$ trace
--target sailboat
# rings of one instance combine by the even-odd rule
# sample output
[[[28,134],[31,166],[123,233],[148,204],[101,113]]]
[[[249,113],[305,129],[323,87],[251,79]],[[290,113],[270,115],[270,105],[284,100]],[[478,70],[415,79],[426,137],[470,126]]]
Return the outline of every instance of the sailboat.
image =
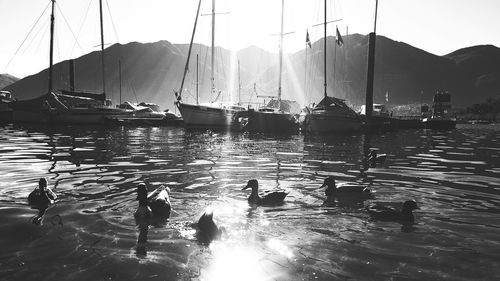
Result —
[[[243,127],[244,130],[252,132],[287,132],[294,133],[299,131],[298,115],[291,113],[292,106],[296,102],[290,101],[282,100],[282,76],[283,54],[283,38],[284,34],[283,30],[284,24],[284,0],[282,0],[281,28],[280,37],[279,62],[278,93],[277,100],[274,99],[270,100],[266,107],[259,108],[257,111],[250,108],[247,112],[248,116]]]
[[[327,95],[327,62],[326,58],[327,54],[327,1],[325,0],[324,3],[324,47],[323,51],[324,57],[324,68],[323,72],[324,76],[324,98],[306,114],[303,125],[306,133],[319,134],[324,134],[342,132],[353,132],[358,131],[361,127],[361,120],[355,111],[346,104],[344,100]]]
[[[238,125],[237,119],[242,115],[239,114],[246,109],[238,104],[225,105],[223,104],[198,104],[198,98],[196,104],[187,103],[182,101],[182,91],[189,64],[190,57],[201,4],[201,0],[200,0],[198,6],[192,35],[189,47],[187,59],[181,84],[179,91],[175,93],[177,101],[175,103],[183,119],[185,125],[197,127],[222,128],[232,128]],[[215,0],[212,0],[212,29],[211,52],[211,94],[215,94],[214,73],[215,47],[215,37],[214,33],[215,29]]]
[[[96,103],[94,98],[88,99],[86,103],[81,93],[70,91],[63,92],[66,95],[59,95],[56,100],[62,103],[52,115],[52,122],[56,123],[73,124],[101,124],[110,120],[114,120],[118,118],[129,117],[133,116],[135,110],[113,107],[111,101],[106,99],[105,57],[104,48],[103,12],[102,5],[102,0],[99,0],[100,25],[101,41],[101,60],[102,82],[102,97],[101,102]],[[92,96],[97,96],[94,94],[89,94]]]
[[[53,45],[54,23],[55,21],[54,16],[55,0],[51,0],[50,32],[50,46],[49,69],[49,77],[48,92],[36,98],[27,100],[22,100],[12,101],[9,105],[12,110],[12,120],[15,122],[39,122],[43,123],[47,122],[50,118],[50,110],[51,108],[47,100],[52,97],[52,88],[53,60]]]
[[[57,123],[72,124],[100,124],[104,122],[106,118],[121,116],[131,115],[134,111],[116,108],[112,107],[110,101],[106,100],[105,87],[104,60],[104,44],[102,14],[102,0],[99,1],[101,28],[101,62],[102,72],[103,94],[98,94],[84,93],[72,91],[64,91],[61,93],[55,93],[52,85],[53,81],[53,50],[54,28],[55,19],[54,12],[55,0],[52,0],[50,35],[49,72],[49,81],[48,92],[45,94],[33,99],[20,101],[14,101],[10,105],[13,110],[13,122]]]

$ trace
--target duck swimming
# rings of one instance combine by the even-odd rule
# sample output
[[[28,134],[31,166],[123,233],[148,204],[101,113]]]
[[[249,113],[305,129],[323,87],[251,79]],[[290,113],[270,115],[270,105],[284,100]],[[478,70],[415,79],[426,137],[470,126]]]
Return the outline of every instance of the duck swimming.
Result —
[[[258,190],[259,186],[258,185],[258,181],[255,179],[253,179],[248,181],[247,185],[241,190],[244,190],[250,188],[252,189],[252,193],[248,199],[248,202],[252,204],[263,205],[272,205],[283,204],[284,200],[288,193],[283,191],[272,191],[266,192],[259,196]]]
[[[137,187],[137,199],[139,202],[139,206],[134,215],[137,219],[141,218],[145,218],[158,217],[166,218],[170,217],[171,209],[171,205],[169,197],[170,190],[167,186],[162,185],[156,189],[148,195],[146,186],[144,183],[140,183]]]
[[[330,176],[325,179],[323,184],[320,188],[327,186],[324,194],[328,197],[332,197],[345,195],[354,196],[370,196],[372,193],[370,189],[365,186],[354,183],[345,183],[337,185],[333,176]]]
[[[57,198],[56,194],[48,187],[47,179],[43,178],[39,178],[39,186],[30,193],[28,197],[28,202],[31,208],[40,209],[47,209]]]
[[[197,236],[199,241],[202,242],[208,243],[215,239],[219,238],[221,236],[222,230],[217,226],[213,220],[213,211],[209,210],[209,211],[204,212],[202,216],[199,219],[197,224],[198,228],[198,231]]]
[[[384,206],[373,204],[367,206],[366,208],[369,214],[373,219],[383,221],[391,221],[398,222],[402,224],[414,224],[414,216],[412,211],[416,209],[420,209],[414,200],[409,200],[404,202],[401,210],[397,210],[391,207]]]

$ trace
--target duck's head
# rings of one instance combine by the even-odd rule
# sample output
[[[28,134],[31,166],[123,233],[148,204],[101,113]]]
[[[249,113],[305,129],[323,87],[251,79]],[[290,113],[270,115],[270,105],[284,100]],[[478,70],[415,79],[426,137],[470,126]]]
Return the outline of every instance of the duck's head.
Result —
[[[377,150],[375,149],[371,149],[373,150],[370,150],[369,156],[375,158],[377,157]]]
[[[335,178],[332,176],[328,176],[330,177],[325,178],[324,182],[322,186],[319,187],[322,188],[326,186],[330,188],[333,187],[334,189],[336,185],[335,181]]]
[[[242,190],[244,190],[250,188],[253,190],[256,189],[258,189],[258,181],[255,179],[251,179],[253,180],[249,180],[247,184]]]
[[[40,178],[39,181],[39,187],[40,191],[45,191],[46,186],[47,188],[48,183],[46,178]]]
[[[145,203],[147,200],[147,189],[145,184],[144,183],[140,183],[137,187],[136,192],[137,192],[137,196],[136,200],[139,200],[140,202],[144,201]]]
[[[402,212],[411,212],[411,211],[416,209],[420,209],[417,205],[416,201],[414,200],[408,200],[406,201],[405,201],[402,207]]]

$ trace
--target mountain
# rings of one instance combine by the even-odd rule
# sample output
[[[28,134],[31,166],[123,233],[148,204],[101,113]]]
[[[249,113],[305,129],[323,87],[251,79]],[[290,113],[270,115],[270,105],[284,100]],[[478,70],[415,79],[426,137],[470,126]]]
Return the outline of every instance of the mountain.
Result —
[[[490,45],[481,45],[458,50],[447,55],[445,57],[453,61],[460,72],[460,77],[463,77],[471,94],[477,95],[482,99],[477,101],[477,103],[481,102],[488,98],[496,97],[500,98],[500,48]]]
[[[445,90],[451,92],[453,107],[464,107],[500,95],[500,49],[493,46],[477,46],[458,50],[445,56],[437,56],[401,42],[394,41],[383,36],[377,36],[376,43],[374,103],[384,103],[388,94],[389,104],[413,104],[423,102],[430,103],[436,90]],[[134,42],[123,45],[117,43],[105,49],[106,71],[106,96],[118,104],[120,83],[118,65],[121,61],[122,101],[140,102],[144,101],[157,103],[163,108],[174,108],[174,92],[179,90],[189,45],[185,44],[172,44],[166,41],[145,44]],[[182,95],[184,101],[194,102],[196,98],[196,57],[198,53],[199,101],[204,102],[214,100],[218,95],[225,100],[237,100],[238,84],[238,59],[240,63],[242,102],[257,102],[256,94],[260,96],[276,96],[278,91],[278,55],[253,46],[234,52],[216,46],[214,72],[216,93],[211,94],[210,67],[210,48],[200,44],[194,44]],[[335,37],[327,37],[328,95],[344,98],[351,104],[358,106],[365,102],[368,37],[360,34],[344,36],[344,47],[335,49]],[[323,96],[323,39],[319,39],[310,48],[286,55],[283,62],[282,87],[282,98],[296,100],[303,105],[320,100]],[[76,89],[80,91],[102,92],[100,52],[96,51],[75,59]],[[44,70],[39,73],[24,78],[6,87],[20,100],[36,97],[46,92],[48,71]],[[67,60],[54,65],[54,89],[69,89],[69,65]]]
[[[6,74],[0,74],[0,89],[1,89],[19,80],[19,78],[13,76],[5,73]]]

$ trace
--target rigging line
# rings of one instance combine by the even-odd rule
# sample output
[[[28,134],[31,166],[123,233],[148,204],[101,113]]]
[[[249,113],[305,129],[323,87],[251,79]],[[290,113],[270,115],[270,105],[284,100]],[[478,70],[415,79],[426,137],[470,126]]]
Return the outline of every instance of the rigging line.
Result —
[[[117,42],[118,43],[119,41],[117,32],[114,22],[111,12],[111,10],[109,6],[109,2],[106,0],[105,0],[108,11],[108,13],[110,17],[111,22],[115,35]]]
[[[56,2],[56,6],[63,19],[66,24],[72,35],[75,40],[76,43],[79,47],[81,52],[83,53],[83,49],[79,43],[76,37],[67,20],[58,4]]]
[[[48,3],[42,13],[36,21],[34,25],[33,25],[28,33],[20,45],[17,49],[14,54],[6,65],[4,73],[6,70],[12,61],[15,56],[16,56],[23,45],[39,21],[45,13],[48,7],[50,6],[51,2],[52,1],[48,1]]]
[[[42,27],[38,29],[35,35],[29,42],[25,49],[23,50],[21,54],[24,54],[31,46],[35,41],[35,40],[41,32],[41,38],[39,42],[38,40],[38,44],[35,50],[39,50],[40,46],[42,43],[43,42],[47,42],[47,40],[43,40],[49,29],[50,28],[46,28],[49,26],[50,19],[48,17],[41,26]],[[42,31],[43,29],[43,33]]]
[[[75,42],[71,50],[70,54],[71,56],[73,52],[76,45],[78,41],[78,39],[80,35],[84,24],[87,18],[92,2],[92,0],[90,0],[88,5],[86,11],[79,29],[77,35]]]

